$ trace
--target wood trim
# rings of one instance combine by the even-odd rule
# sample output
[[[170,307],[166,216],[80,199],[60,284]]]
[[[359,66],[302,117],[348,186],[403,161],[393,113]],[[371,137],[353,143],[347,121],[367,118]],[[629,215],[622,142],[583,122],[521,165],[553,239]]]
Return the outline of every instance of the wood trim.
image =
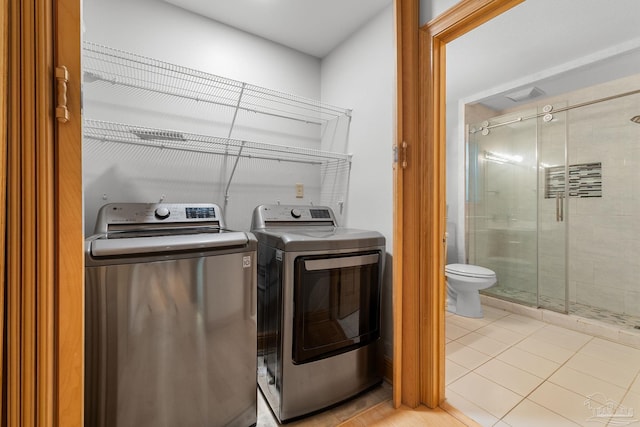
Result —
[[[445,44],[454,40],[524,1],[525,0],[462,0],[451,8],[428,23],[422,29],[426,30],[433,37],[438,39]]]
[[[51,196],[53,187],[52,174],[52,133],[47,131],[47,123],[51,121],[51,33],[43,33],[37,30],[50,28],[51,17],[49,0],[34,0],[21,2],[5,2],[3,11],[4,33],[11,41],[9,45],[3,44],[3,58],[10,84],[2,89],[7,91],[3,107],[9,107],[2,119],[8,160],[6,167],[6,200],[3,194],[3,210],[7,212],[6,224],[8,243],[2,250],[6,260],[7,325],[3,332],[7,337],[8,346],[6,368],[6,422],[10,425],[52,425],[53,381],[53,296],[52,292],[53,252],[50,244],[52,240]]]
[[[402,171],[398,166],[398,158],[393,165],[393,234],[394,238],[393,245],[392,272],[392,306],[393,328],[393,358],[396,362],[393,367],[392,376],[392,383],[396,385],[392,390],[392,400],[394,408],[398,408],[402,403],[402,312],[402,224],[400,220],[403,214],[402,201],[403,176]],[[397,76],[402,76],[402,37],[400,33],[402,26],[401,15],[402,0],[394,0],[394,18],[396,38],[396,70]],[[397,156],[403,136],[401,128],[403,114],[402,101],[403,103],[401,79],[396,78],[396,118],[397,122],[395,148]]]
[[[53,160],[52,150],[53,140],[51,131],[47,131],[47,124],[51,119],[51,33],[38,30],[50,28],[51,17],[49,0],[4,3],[3,18],[5,24],[3,34],[8,34],[11,42],[8,46],[3,43],[3,61],[10,83],[6,99],[10,107],[3,117],[3,133],[9,137],[3,140],[8,153],[6,199],[3,194],[3,210],[7,211],[8,246],[2,248],[7,260],[7,327],[3,331],[8,339],[7,360],[7,407],[6,420],[9,425],[52,425],[53,381],[53,308],[52,277],[53,268],[51,198],[53,186],[51,165]]]
[[[37,408],[35,379],[37,374],[36,357],[36,321],[37,311],[35,294],[36,276],[35,266],[36,246],[36,233],[34,217],[37,208],[35,204],[37,197],[35,182],[37,172],[35,168],[35,137],[36,125],[35,108],[36,104],[34,83],[36,79],[35,47],[35,2],[25,1],[22,3],[20,36],[22,44],[21,49],[20,71],[21,75],[20,94],[22,101],[20,116],[21,137],[20,144],[16,149],[20,150],[21,164],[20,178],[22,195],[19,214],[22,218],[21,236],[22,240],[21,267],[22,271],[21,318],[22,323],[21,338],[21,411],[21,422],[27,427],[35,424],[35,412]]]
[[[21,35],[19,31],[20,25],[20,10],[16,6],[15,2],[10,2],[9,7],[9,48],[8,57],[9,61],[8,118],[8,157],[7,172],[8,176],[7,195],[7,266],[7,324],[5,332],[7,336],[7,369],[6,373],[7,389],[6,418],[8,426],[21,425],[21,400],[22,396],[21,379],[21,341],[22,325],[20,296],[22,280],[21,262],[22,244],[20,208],[21,174],[21,154],[19,150],[21,138],[21,130],[20,113],[21,109],[20,48]]]
[[[8,144],[8,123],[7,118],[9,98],[8,90],[9,78],[8,50],[9,30],[9,2],[3,2],[0,6],[0,125],[0,253],[0,275],[3,279],[0,285],[0,331],[2,331],[2,339],[0,339],[0,384],[4,384],[6,376],[4,371],[5,353],[4,342],[5,332],[5,296],[6,274],[7,244],[7,226],[7,184],[8,162],[7,152]],[[0,402],[4,402],[4,385],[0,390]]]
[[[424,166],[423,175],[424,195],[422,199],[421,210],[429,221],[423,224],[425,239],[420,273],[424,283],[420,298],[420,303],[423,322],[422,346],[423,362],[421,388],[421,400],[429,408],[436,408],[444,398],[444,348],[445,343],[444,320],[444,247],[443,243],[444,233],[443,225],[445,213],[446,190],[445,183],[445,147],[433,142],[439,140],[440,132],[444,133],[445,122],[444,91],[444,44],[437,39],[430,38],[426,31],[420,30],[422,93],[426,93],[428,98],[435,101],[421,104],[425,109],[421,126],[422,138],[426,142],[422,162]],[[442,68],[435,66],[436,58],[442,62]]]
[[[446,136],[446,92],[446,44],[525,0],[463,0],[420,29],[419,45],[420,59],[420,105],[424,107],[425,114],[421,114],[420,133],[423,140],[421,194],[425,195],[420,206],[421,211],[425,213],[421,218],[420,229],[424,231],[425,243],[418,257],[423,261],[419,277],[425,282],[420,297],[421,329],[423,340],[420,351],[424,362],[420,369],[421,401],[430,408],[442,405],[444,401],[444,363],[445,328],[444,311],[445,285],[444,273],[446,196],[445,174]]]
[[[440,406],[443,410],[450,414],[461,422],[468,427],[479,427],[482,426],[472,419],[467,416],[459,410],[451,405],[445,400]]]
[[[57,0],[54,7],[55,65],[63,65],[68,68],[70,79],[68,84],[67,103],[70,115],[69,123],[58,123],[55,128],[56,147],[55,164],[55,258],[56,274],[55,279],[57,295],[56,322],[57,361],[56,370],[57,381],[56,422],[58,426],[79,427],[83,425],[84,333],[84,304],[83,283],[84,277],[82,199],[81,103],[80,97],[81,83],[80,47],[81,0]]]
[[[420,337],[419,298],[420,286],[418,254],[421,240],[419,231],[420,219],[419,205],[420,195],[420,160],[421,144],[419,139],[418,76],[418,44],[419,0],[395,0],[395,9],[397,48],[397,126],[396,145],[399,151],[399,159],[394,168],[394,234],[393,291],[394,346],[393,403],[396,408],[403,404],[412,408],[420,404],[420,354],[419,350]],[[406,168],[401,164],[404,159],[402,144],[406,142]]]
[[[54,103],[54,89],[52,76],[53,64],[52,15],[52,0],[35,0],[35,58],[36,66],[35,84],[36,92],[34,109],[36,124],[36,149],[37,155],[35,163],[36,189],[36,198],[33,202],[37,206],[33,219],[36,230],[36,260],[37,282],[34,288],[37,296],[37,312],[36,316],[37,344],[36,360],[37,372],[37,424],[41,426],[52,426],[54,421],[54,393],[55,379],[54,372],[55,350],[54,333],[55,311],[54,284],[54,205],[53,201],[54,179],[54,140],[52,114]]]

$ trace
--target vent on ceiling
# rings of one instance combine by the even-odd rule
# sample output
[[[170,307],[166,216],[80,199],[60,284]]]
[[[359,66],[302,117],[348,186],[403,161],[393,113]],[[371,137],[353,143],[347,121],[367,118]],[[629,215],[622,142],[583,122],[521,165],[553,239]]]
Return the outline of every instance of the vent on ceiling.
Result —
[[[504,95],[505,97],[515,102],[520,102],[532,99],[540,96],[546,93],[538,87],[532,86],[509,93]]]

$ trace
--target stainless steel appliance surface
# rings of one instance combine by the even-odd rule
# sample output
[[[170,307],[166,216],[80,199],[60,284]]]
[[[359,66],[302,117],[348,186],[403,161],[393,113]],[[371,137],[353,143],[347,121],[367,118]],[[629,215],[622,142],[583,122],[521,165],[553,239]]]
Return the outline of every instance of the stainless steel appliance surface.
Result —
[[[257,295],[256,286],[256,258],[257,242],[252,233],[226,231],[220,209],[216,204],[166,204],[116,203],[103,206],[99,212],[95,234],[85,240],[85,427],[251,426],[257,423],[256,372]]]
[[[323,206],[260,205],[254,211],[251,229],[258,239],[258,385],[275,416],[282,422],[305,416],[348,399],[382,382],[382,345],[380,337],[380,296],[385,253],[385,239],[379,232],[339,227],[332,210]]]

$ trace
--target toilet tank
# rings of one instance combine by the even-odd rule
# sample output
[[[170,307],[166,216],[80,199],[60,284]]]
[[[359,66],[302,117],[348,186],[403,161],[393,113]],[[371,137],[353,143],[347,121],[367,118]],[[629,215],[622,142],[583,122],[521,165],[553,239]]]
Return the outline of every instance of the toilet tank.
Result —
[[[456,224],[452,222],[447,222],[446,227],[447,237],[446,260],[446,265],[451,264],[458,263],[457,241],[456,230]]]

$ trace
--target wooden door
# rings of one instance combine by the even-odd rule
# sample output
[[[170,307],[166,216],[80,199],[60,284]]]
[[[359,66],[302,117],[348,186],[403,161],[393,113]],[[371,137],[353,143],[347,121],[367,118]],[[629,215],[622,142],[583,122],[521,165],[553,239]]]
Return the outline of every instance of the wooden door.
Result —
[[[1,325],[5,343],[2,379],[5,405],[1,420],[7,426],[82,426],[83,340],[83,303],[82,292],[83,270],[82,205],[80,137],[80,0],[10,0],[0,5],[0,18],[3,30],[0,39],[2,82],[0,127],[2,131],[1,179],[4,185],[0,193],[2,234],[2,262],[0,266],[5,278],[3,283],[6,299],[1,306],[7,322]],[[66,64],[70,77],[65,95],[65,84],[56,82],[56,65]],[[67,104],[70,119],[65,124],[55,121],[58,102]]]

